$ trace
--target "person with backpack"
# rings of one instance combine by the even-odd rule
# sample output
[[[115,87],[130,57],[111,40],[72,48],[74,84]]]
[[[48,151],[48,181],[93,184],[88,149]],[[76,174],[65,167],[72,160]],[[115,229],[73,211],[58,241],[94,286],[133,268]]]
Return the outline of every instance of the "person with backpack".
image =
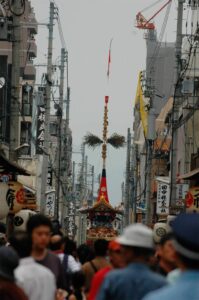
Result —
[[[68,246],[67,244],[68,238],[63,237],[60,235],[56,234],[51,237],[50,246],[51,251],[58,256],[61,262],[64,274],[65,288],[69,293],[71,290],[72,278],[72,274],[81,270],[81,269],[80,265],[70,253],[68,250]]]

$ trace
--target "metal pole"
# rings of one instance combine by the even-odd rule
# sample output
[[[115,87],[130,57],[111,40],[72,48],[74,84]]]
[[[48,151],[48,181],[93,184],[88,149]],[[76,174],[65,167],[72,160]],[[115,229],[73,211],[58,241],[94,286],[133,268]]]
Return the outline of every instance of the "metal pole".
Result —
[[[79,198],[80,208],[81,208],[83,204],[84,194],[85,194],[84,181],[84,173],[85,163],[85,144],[83,144],[82,147],[81,151],[82,155],[81,167],[80,176],[80,200]],[[78,242],[79,246],[82,242],[82,232],[83,228],[82,223],[82,217],[80,211],[79,213],[79,219]]]
[[[53,46],[53,33],[55,6],[53,2],[50,2],[50,15],[48,29],[49,29],[48,46],[48,55],[47,64],[46,93],[45,114],[45,134],[44,149],[43,158],[42,179],[41,195],[40,204],[40,209],[41,213],[45,213],[46,192],[47,184],[48,162],[49,164],[49,148],[50,136],[49,132],[50,114],[51,93],[52,77],[52,68]]]
[[[130,128],[128,128],[127,137],[127,150],[126,167],[126,172],[125,189],[125,221],[124,223],[125,227],[129,225],[130,203],[130,198],[129,200],[130,192],[130,162],[131,144],[131,135]]]
[[[134,170],[133,174],[134,182],[133,181],[134,185],[134,189],[133,193],[134,199],[133,203],[134,217],[134,221],[136,224],[137,220],[137,192],[138,176],[138,145],[135,144],[134,149]]]
[[[20,100],[19,102],[20,96],[20,61],[21,39],[21,35],[20,16],[17,15],[21,8],[21,0],[14,0],[13,10],[17,13],[13,15],[13,31],[12,54],[12,71],[11,88],[11,92],[10,115],[10,149],[9,154],[10,160],[15,161],[17,160],[16,148],[21,144],[19,139],[20,133]]]
[[[91,205],[93,205],[94,197],[94,187],[95,175],[94,171],[95,172],[94,166],[93,165],[91,169],[92,177],[92,192],[91,193],[92,197],[92,201]]]
[[[181,91],[181,82],[177,81],[180,76],[181,70],[181,57],[182,39],[182,35],[183,13],[183,6],[184,0],[178,0],[178,9],[177,24],[176,45],[176,87],[174,93],[173,115],[172,126],[172,131],[171,164],[171,170],[170,174],[171,178],[171,194],[170,201],[171,213],[175,213],[171,210],[175,210],[176,204],[176,194],[177,168],[177,150],[178,144],[177,146],[178,138],[178,131],[175,127],[175,125],[178,119],[178,113],[180,101]]]
[[[146,140],[146,146],[147,150],[146,161],[147,168],[146,173],[147,171],[146,194],[146,199],[145,197],[146,203],[146,224],[149,225],[151,224],[152,220],[151,203],[151,184],[152,160],[152,150],[153,152],[152,141],[150,140]]]
[[[61,170],[62,150],[62,142],[63,122],[62,124],[63,116],[63,111],[64,91],[64,81],[65,63],[66,51],[63,47],[61,50],[61,57],[60,74],[60,78],[59,99],[59,104],[57,114],[58,131],[57,146],[57,154],[58,152],[57,158],[56,187],[56,199],[55,214],[55,218],[58,219],[59,217],[59,210],[60,204],[62,201],[62,209],[61,211],[63,215],[64,211],[64,205],[63,196],[61,200],[60,194],[61,190]]]
[[[76,164],[73,160],[73,165],[72,178],[72,189],[74,195],[75,192],[75,174]]]

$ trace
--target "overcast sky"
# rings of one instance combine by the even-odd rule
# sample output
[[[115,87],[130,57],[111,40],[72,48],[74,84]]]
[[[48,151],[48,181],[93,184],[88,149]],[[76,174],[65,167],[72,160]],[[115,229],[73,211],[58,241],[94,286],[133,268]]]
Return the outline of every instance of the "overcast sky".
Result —
[[[136,13],[156,1],[151,0],[56,0],[60,13],[64,35],[69,53],[70,74],[71,100],[71,127],[73,134],[74,148],[78,149],[85,133],[90,132],[100,135],[102,131],[103,108],[104,104],[104,97],[108,92],[110,96],[109,115],[109,133],[117,132],[126,135],[128,127],[132,128],[133,120],[133,106],[137,82],[138,72],[145,68],[145,60],[146,52],[145,41],[143,37],[143,32],[135,28],[135,19]],[[124,179],[125,172],[126,150],[113,150],[109,147],[107,170],[110,201],[114,204],[119,203],[121,199],[121,184]],[[49,0],[31,0],[32,5],[35,9],[37,20],[42,23],[48,21],[49,5]],[[40,26],[37,38],[38,50],[38,57],[37,62],[45,62],[47,50],[47,29]],[[168,26],[166,30],[164,40],[169,42],[174,41],[175,37],[176,1],[173,2]],[[90,163],[95,165],[96,174],[100,174],[102,165],[101,161],[100,150],[87,151]],[[110,81],[108,86],[106,75],[109,43],[112,38],[112,59]],[[55,29],[54,50],[54,60],[59,56],[60,50],[60,41],[58,32]],[[159,32],[164,18],[164,11],[156,18],[156,22]],[[165,1],[161,1],[159,5],[145,12],[146,17],[150,17]],[[73,159],[78,160],[78,155],[75,155]]]

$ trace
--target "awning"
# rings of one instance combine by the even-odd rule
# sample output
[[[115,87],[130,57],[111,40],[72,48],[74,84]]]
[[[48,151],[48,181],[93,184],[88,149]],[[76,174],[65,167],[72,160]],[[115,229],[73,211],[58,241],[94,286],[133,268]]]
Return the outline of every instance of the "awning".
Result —
[[[195,178],[199,173],[199,168],[198,168],[196,169],[195,169],[189,172],[179,176],[178,179],[189,179],[187,180],[195,179]]]
[[[24,189],[31,193],[35,195],[36,194],[36,190],[31,188],[26,185],[23,185]]]
[[[6,172],[15,173],[17,175],[21,175],[30,176],[31,174],[31,173],[24,169],[15,162],[10,161],[9,159],[4,156],[5,155],[0,154],[0,173],[4,173],[3,174]]]
[[[165,183],[166,184],[170,184],[170,177],[166,176],[159,176],[155,178],[157,182]]]

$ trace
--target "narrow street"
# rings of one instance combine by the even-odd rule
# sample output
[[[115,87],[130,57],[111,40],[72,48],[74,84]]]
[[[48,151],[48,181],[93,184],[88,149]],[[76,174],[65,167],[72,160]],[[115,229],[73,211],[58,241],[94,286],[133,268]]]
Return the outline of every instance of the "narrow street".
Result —
[[[193,0],[108,0],[0,0],[0,300],[168,300],[172,299],[189,300],[199,300],[199,108],[199,0]]]

